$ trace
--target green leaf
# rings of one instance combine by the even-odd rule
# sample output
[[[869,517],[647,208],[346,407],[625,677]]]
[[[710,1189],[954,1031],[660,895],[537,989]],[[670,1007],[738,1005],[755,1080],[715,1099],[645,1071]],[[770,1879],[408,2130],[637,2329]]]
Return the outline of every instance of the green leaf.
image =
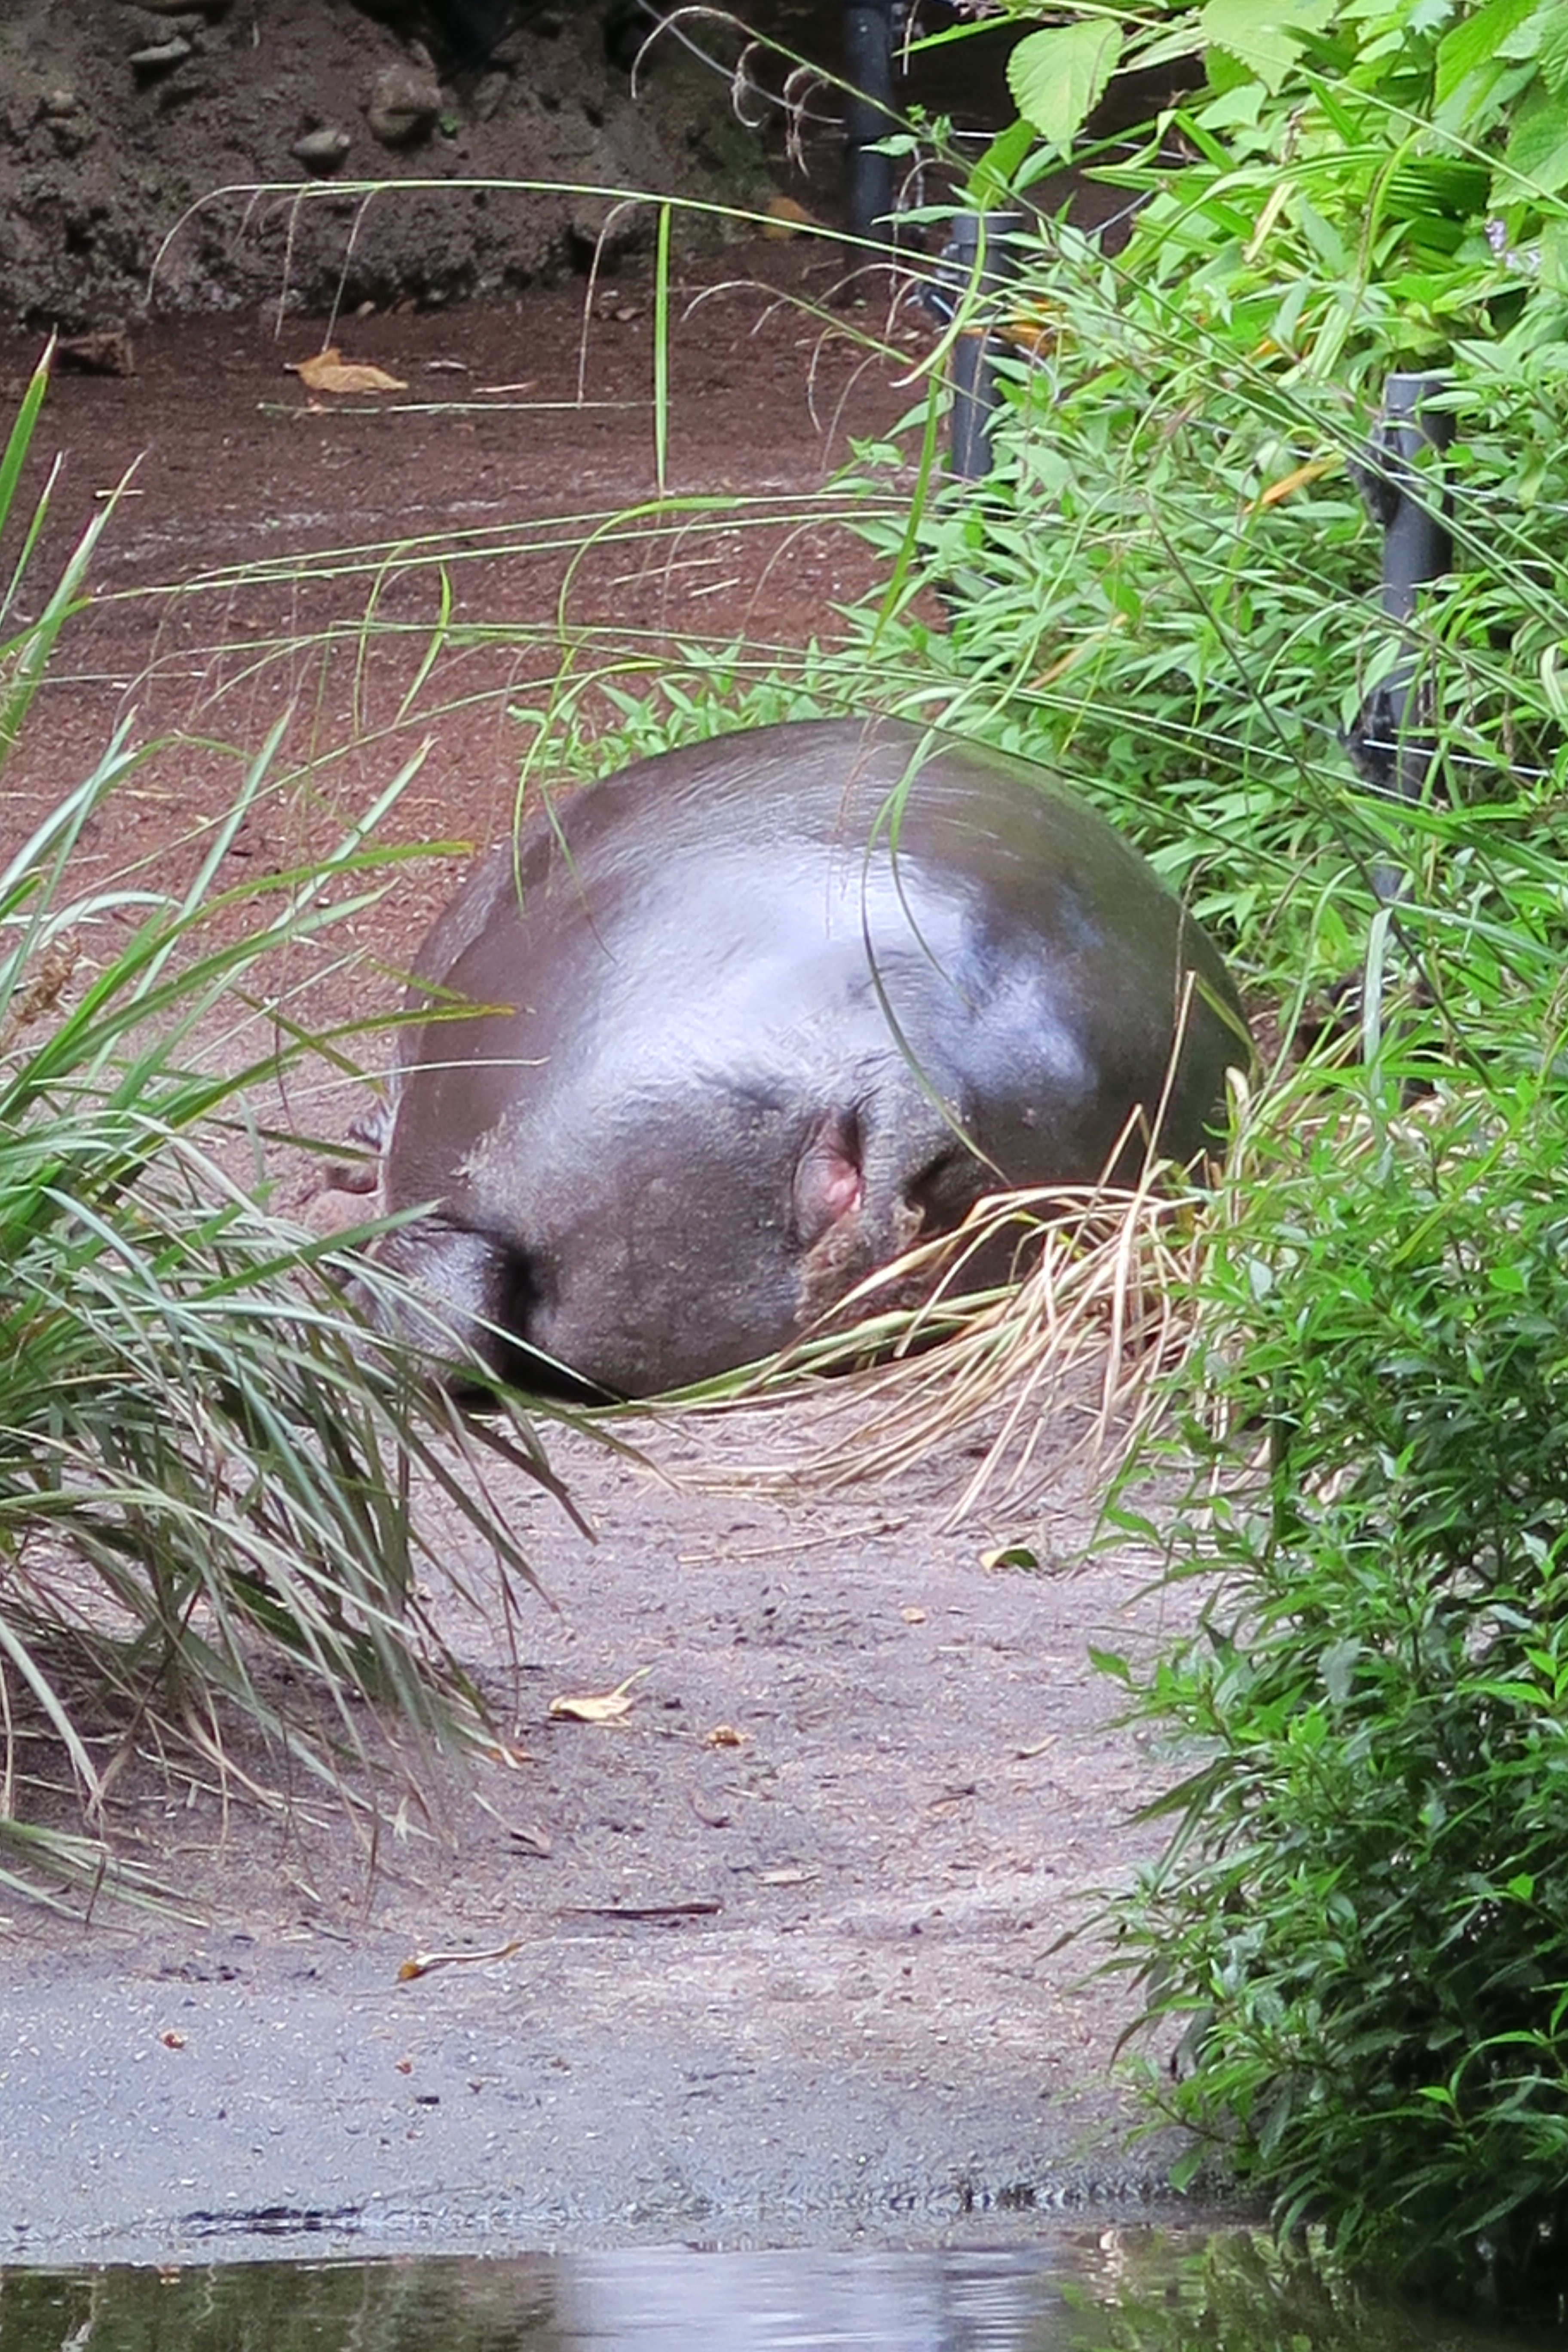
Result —
[[[1557,7],[1548,12],[1541,28],[1536,52],[1538,70],[1545,87],[1555,94],[1568,89],[1568,9]]]
[[[1197,2177],[1207,2153],[1203,2144],[1199,2142],[1177,2157],[1171,2164],[1169,2175],[1172,2188],[1180,2192],[1187,2189]]]
[[[996,1571],[1004,1569],[1037,1570],[1041,1565],[1039,1555],[1028,1547],[1019,1544],[1012,1544],[988,1549],[981,1555],[981,1566],[988,1571]]]
[[[1543,224],[1540,243],[1542,283],[1549,290],[1559,295],[1568,294],[1568,220],[1553,217]]]
[[[1503,41],[1533,14],[1538,0],[1489,0],[1489,5],[1456,26],[1438,43],[1435,96],[1439,108],[1470,74],[1493,59]]]
[[[1521,109],[1506,147],[1501,166],[1502,173],[1514,174],[1536,194],[1553,194],[1568,184],[1568,92],[1554,94],[1542,91],[1533,94]],[[1508,191],[1505,201],[1516,196],[1516,191]]]
[[[1260,8],[1255,0],[1206,0],[1199,19],[1205,40],[1236,58],[1272,92],[1279,88],[1299,58],[1299,36],[1322,27],[1333,16],[1335,0],[1275,0]]]
[[[1110,22],[1086,20],[1060,27],[1041,29],[1024,37],[1012,51],[1007,63],[1008,87],[1020,112],[1052,143],[1064,148],[1070,144],[1102,94],[1120,58],[1122,37],[1119,26]]]
[[[1556,0],[1537,0],[1536,9],[1519,28],[1506,36],[1499,45],[1497,54],[1499,58],[1513,61],[1533,60],[1537,58],[1543,35],[1560,11]]]
[[[978,159],[971,173],[966,192],[970,203],[977,209],[1003,209],[1018,170],[1034,147],[1037,134],[1034,124],[1022,119],[995,136]]]
[[[1205,45],[1201,28],[1195,20],[1187,20],[1177,25],[1139,53],[1138,64],[1141,70],[1146,70],[1197,54]]]
[[[1342,1706],[1347,1702],[1353,1684],[1355,1666],[1363,1653],[1363,1644],[1358,1637],[1348,1636],[1326,1647],[1319,1660],[1320,1671],[1328,1695],[1334,1705]]]

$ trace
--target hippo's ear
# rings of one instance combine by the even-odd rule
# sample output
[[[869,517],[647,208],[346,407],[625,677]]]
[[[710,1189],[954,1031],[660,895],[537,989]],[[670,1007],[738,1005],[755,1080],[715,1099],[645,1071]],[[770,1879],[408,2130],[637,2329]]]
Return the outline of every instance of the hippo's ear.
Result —
[[[798,1241],[809,1252],[827,1233],[860,1210],[864,1198],[863,1140],[859,1116],[854,1109],[837,1109],[826,1114],[813,1130],[795,1166],[793,1186],[794,1218]]]

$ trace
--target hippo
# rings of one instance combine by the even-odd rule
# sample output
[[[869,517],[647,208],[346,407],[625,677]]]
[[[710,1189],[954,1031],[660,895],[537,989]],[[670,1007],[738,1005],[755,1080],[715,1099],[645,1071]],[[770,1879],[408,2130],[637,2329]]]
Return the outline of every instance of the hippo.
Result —
[[[498,1378],[537,1391],[625,1399],[689,1386],[767,1356],[799,1337],[861,1280],[1000,1189],[1083,1184],[1137,1167],[1158,1111],[1161,1155],[1186,1163],[1200,1154],[1247,1034],[1235,991],[1216,950],[1138,852],[1047,772],[982,746],[888,718],[849,718],[739,731],[644,760],[531,819],[470,876],[419,950],[392,1092],[380,1186],[386,1213],[416,1213],[378,1244],[379,1256],[437,1302],[448,1360],[468,1349]]]

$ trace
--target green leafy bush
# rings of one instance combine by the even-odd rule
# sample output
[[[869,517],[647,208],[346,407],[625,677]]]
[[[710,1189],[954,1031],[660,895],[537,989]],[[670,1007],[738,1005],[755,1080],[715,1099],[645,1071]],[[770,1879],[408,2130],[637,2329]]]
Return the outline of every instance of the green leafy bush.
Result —
[[[992,475],[975,490],[917,471],[914,519],[879,530],[890,583],[860,637],[970,727],[1054,759],[1114,807],[1216,927],[1277,1013],[1289,1052],[1243,1113],[1190,1291],[1195,1373],[1168,1442],[1133,1465],[1114,1507],[1184,1580],[1202,1580],[1196,1634],[1149,1668],[1105,1661],[1179,1758],[1165,1855],[1109,1916],[1158,2027],[1181,2029],[1177,2072],[1153,2092],[1223,2163],[1291,2226],[1321,2217],[1340,2247],[1510,2292],[1568,2276],[1568,1218],[1563,1203],[1567,749],[1562,551],[1568,478],[1568,38],[1546,0],[1298,0],[1272,13],[1211,0],[1197,9],[1066,11],[1015,52],[1014,91],[1047,143],[1000,142],[976,183],[982,202],[1021,201],[1066,152],[1141,203],[1120,252],[1049,221],[1023,235],[1013,325],[1021,339]],[[1458,431],[1446,484],[1457,562],[1407,627],[1380,611],[1378,541],[1358,481],[1386,374],[1440,368]],[[1347,745],[1365,696],[1404,666],[1436,756],[1421,800],[1369,792]],[[1083,116],[1115,66],[1185,58],[1191,85],[1127,152],[1084,147]],[[1354,981],[1304,1066],[1314,982]]]
[[[981,486],[941,485],[927,450],[915,462],[913,518],[868,522],[887,559],[889,588],[858,623],[887,689],[1064,768],[1114,811],[1252,968],[1268,975],[1317,957],[1326,977],[1355,960],[1382,822],[1346,746],[1369,691],[1406,663],[1447,756],[1447,784],[1478,803],[1529,787],[1537,805],[1553,806],[1564,777],[1560,698],[1540,692],[1557,642],[1556,519],[1568,503],[1561,393],[1568,362],[1568,81],[1555,8],[1507,0],[1471,9],[1454,0],[1304,0],[1273,16],[1212,0],[1201,9],[1091,10],[1029,35],[1014,54],[1018,98],[1054,137],[1020,158],[1011,133],[974,175],[975,200],[1030,214],[1036,188],[1065,156],[1137,205],[1116,243],[1038,216],[1012,241],[1018,279],[997,308],[1016,352],[992,473]],[[1442,369],[1458,426],[1448,481],[1458,565],[1405,628],[1379,609],[1379,540],[1358,486],[1386,375],[1410,368]],[[1096,145],[1074,137],[1103,69],[1116,60],[1144,65],[1186,59],[1189,86],[1144,132]],[[912,456],[904,445],[863,453],[868,488]]]
[[[1121,1512],[1169,1548],[1176,1575],[1216,1575],[1194,1640],[1142,1677],[1111,1660],[1144,1714],[1197,1741],[1200,1760],[1161,1807],[1178,1821],[1165,1856],[1121,1908],[1120,1933],[1150,1986],[1151,2019],[1184,2023],[1182,2072],[1163,2095],[1241,2176],[1269,2189],[1287,2224],[1321,2212],[1356,2252],[1395,2224],[1398,2242],[1518,2281],[1538,2267],[1559,2276],[1568,2242],[1568,1220],[1560,1181],[1568,1122],[1560,1078],[1539,1069],[1425,1095],[1405,1108],[1389,1067],[1281,1087],[1246,1129],[1199,1284],[1206,1387],[1180,1432],[1188,1471],[1174,1510]]]

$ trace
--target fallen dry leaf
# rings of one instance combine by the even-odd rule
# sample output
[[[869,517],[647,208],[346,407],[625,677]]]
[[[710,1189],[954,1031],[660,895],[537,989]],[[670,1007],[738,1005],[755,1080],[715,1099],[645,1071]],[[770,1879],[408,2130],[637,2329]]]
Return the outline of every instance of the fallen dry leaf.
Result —
[[[393,392],[407,389],[405,383],[373,365],[345,362],[338,347],[333,346],[302,362],[286,363],[287,371],[296,373],[309,392],[342,394]]]
[[[918,1605],[910,1605],[903,1608],[900,1612],[903,1622],[910,1625],[915,1625],[926,1622],[928,1613],[924,1608]]]
[[[646,1667],[635,1672],[612,1692],[601,1695],[566,1695],[552,1698],[547,1711],[551,1718],[594,1724],[605,1724],[624,1721],[630,1714],[633,1703],[630,1694],[632,1686],[651,1670]]]
[[[726,1723],[721,1723],[710,1729],[704,1737],[703,1745],[714,1748],[740,1748],[751,1740],[752,1735]]]
[[[1252,502],[1252,512],[1266,510],[1331,470],[1341,460],[1336,457],[1304,463],[1268,486]]]
[[[514,1938],[500,1946],[481,1949],[421,1953],[401,1964],[397,1973],[399,1981],[412,1981],[440,1969],[458,1964],[492,1961],[510,1958],[521,1948],[522,1938]],[[399,2061],[398,2071],[410,2071],[412,2061]]]
[[[818,226],[813,215],[794,198],[780,194],[770,199],[766,208],[768,216],[761,230],[763,238],[777,241],[792,238],[805,229]]]
[[[1009,1569],[1030,1570],[1038,1569],[1041,1564],[1038,1555],[1026,1545],[1016,1544],[998,1547],[983,1552],[980,1556],[980,1567],[988,1573]]]

